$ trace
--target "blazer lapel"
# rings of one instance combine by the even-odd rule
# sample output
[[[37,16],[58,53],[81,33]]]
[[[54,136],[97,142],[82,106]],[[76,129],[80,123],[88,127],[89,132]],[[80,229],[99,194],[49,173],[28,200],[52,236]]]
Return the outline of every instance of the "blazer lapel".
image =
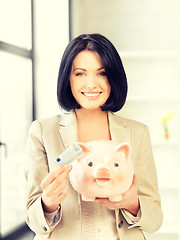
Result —
[[[75,142],[78,142],[77,123],[76,119],[75,112],[65,112],[63,116],[59,124],[60,124],[60,130],[59,130],[65,149]],[[127,127],[127,123],[120,117],[110,112],[108,112],[108,116],[109,122],[110,132],[112,140],[118,142],[116,143],[127,142],[131,143],[131,130]]]
[[[111,136],[112,140],[113,140],[118,143],[127,142],[131,143],[131,132],[130,128],[128,128],[126,121],[122,120],[124,119],[120,117],[110,112],[109,111],[108,115],[110,131]]]
[[[73,143],[78,141],[77,127],[77,123],[75,113],[73,112],[65,112],[60,122],[60,129],[59,131],[64,145],[65,149],[69,147]]]

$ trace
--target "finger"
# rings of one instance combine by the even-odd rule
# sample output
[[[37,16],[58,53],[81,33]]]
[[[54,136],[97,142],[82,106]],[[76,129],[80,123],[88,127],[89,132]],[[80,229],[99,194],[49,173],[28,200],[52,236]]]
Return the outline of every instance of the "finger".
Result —
[[[65,190],[68,186],[68,179],[64,181],[59,185],[57,187],[54,191],[54,194],[58,196],[65,191]]]
[[[71,166],[64,165],[60,166],[55,170],[53,172],[48,174],[43,180],[41,184],[41,186],[43,189],[47,187],[48,185],[54,181],[54,179],[55,179],[64,172],[65,172],[66,176],[69,173],[72,168],[72,166]]]
[[[62,173],[61,171],[61,174],[56,175],[56,178],[52,179],[54,180],[47,185],[45,184],[44,183],[43,190],[48,197],[50,195],[55,193],[52,192],[56,191],[56,189],[60,187],[63,188],[67,185],[68,179],[68,177],[67,177],[72,168],[72,166],[68,166]]]
[[[130,189],[135,186],[136,186],[138,181],[138,177],[137,174],[134,174],[133,177],[133,179]]]
[[[110,210],[114,210],[118,208],[119,207],[112,206],[108,206],[106,207]]]
[[[64,190],[58,197],[58,202],[60,205],[67,196],[69,192],[69,190],[68,185]]]
[[[41,187],[45,188],[46,186],[50,184],[53,180],[59,173],[64,171],[66,167],[66,165],[63,165],[59,167],[55,170],[47,175],[43,180],[41,184]]]
[[[58,182],[59,181],[54,181],[50,184],[43,190],[44,194],[48,197],[57,196],[64,190],[68,182],[68,179],[66,178],[64,179],[62,180],[64,181]]]
[[[60,179],[63,179],[68,177],[68,175],[72,169],[72,166],[70,165],[68,166],[67,166],[65,170],[62,172],[58,174],[57,179],[59,179],[60,182]]]

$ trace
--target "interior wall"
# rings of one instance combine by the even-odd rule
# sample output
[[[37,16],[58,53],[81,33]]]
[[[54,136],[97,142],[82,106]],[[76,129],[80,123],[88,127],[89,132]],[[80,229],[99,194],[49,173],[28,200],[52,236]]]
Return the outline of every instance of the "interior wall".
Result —
[[[180,13],[179,15],[180,3],[178,0],[150,0],[138,0],[134,1],[116,0],[73,0],[72,3],[72,36],[74,37],[83,33],[95,33],[95,32],[103,34],[112,41],[119,51],[126,51],[153,50],[175,49],[180,48],[180,34],[178,34],[180,27]]]
[[[161,196],[164,219],[163,224],[158,232],[148,237],[148,239],[155,240],[180,240],[180,221],[178,217],[180,213],[180,208],[177,203],[180,201],[180,176],[178,170],[180,166],[180,146],[179,135],[180,129],[179,125],[180,117],[180,31],[180,13],[179,15],[180,4],[180,0],[138,0],[134,1],[118,0],[72,0],[72,36],[74,37],[84,33],[99,33],[105,35],[115,46],[119,52],[127,75],[128,83],[128,97],[125,106],[117,113],[123,117],[131,118],[146,124],[149,128],[152,142],[152,146],[157,170],[159,186],[159,191]]]

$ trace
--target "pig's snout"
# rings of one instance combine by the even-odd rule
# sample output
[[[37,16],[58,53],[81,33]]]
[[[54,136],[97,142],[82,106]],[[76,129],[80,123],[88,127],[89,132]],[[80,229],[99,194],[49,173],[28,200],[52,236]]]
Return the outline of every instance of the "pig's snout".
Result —
[[[107,168],[102,168],[98,169],[96,176],[96,178],[102,178],[100,179],[104,178],[107,179],[111,178],[111,173],[109,169]]]
[[[105,168],[102,168],[98,169],[98,170],[96,174],[96,182],[99,186],[100,187],[105,187],[110,181],[111,177],[111,173],[109,169]]]

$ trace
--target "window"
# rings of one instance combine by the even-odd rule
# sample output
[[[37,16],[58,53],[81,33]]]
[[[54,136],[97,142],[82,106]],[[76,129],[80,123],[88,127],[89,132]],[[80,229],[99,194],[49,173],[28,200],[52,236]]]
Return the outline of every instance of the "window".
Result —
[[[0,39],[0,64],[1,68],[0,75],[0,129],[0,141],[1,181],[0,185],[1,197],[1,205],[0,228],[2,237],[12,231],[25,221],[25,209],[26,188],[24,178],[24,169],[23,164],[25,157],[25,148],[28,129],[33,117],[32,90],[33,77],[32,70],[33,66],[32,45],[32,28],[31,17],[32,13],[31,4],[31,0],[2,0],[1,3],[0,14],[1,18],[0,23],[1,34]]]
[[[61,56],[70,37],[70,0],[54,0],[53,5],[50,1],[38,0],[2,0],[0,8],[0,27],[1,31],[0,40],[0,118],[0,174],[1,178],[0,185],[0,213],[0,232],[2,237],[6,236],[18,228],[24,223],[26,216],[26,184],[24,175],[25,161],[25,148],[27,139],[27,135],[30,124],[36,117],[40,118],[44,113],[51,114],[52,108],[58,114],[54,106],[56,102],[56,80]],[[36,76],[36,108],[38,110],[35,117],[34,84]],[[35,70],[34,72],[34,51],[38,57]],[[34,30],[34,17],[36,20],[35,25],[36,33]],[[34,7],[36,15],[34,15]]]

